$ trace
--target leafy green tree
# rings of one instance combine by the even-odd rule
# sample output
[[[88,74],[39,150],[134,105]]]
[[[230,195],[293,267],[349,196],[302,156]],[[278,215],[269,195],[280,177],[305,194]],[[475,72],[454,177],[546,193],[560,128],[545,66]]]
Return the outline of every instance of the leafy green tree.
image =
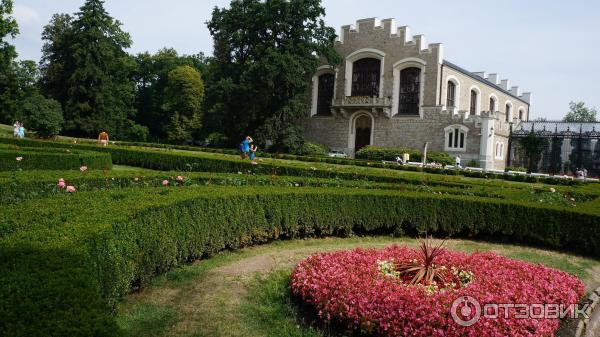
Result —
[[[320,0],[269,0],[264,2],[257,0],[232,1],[229,8],[214,8],[208,27],[214,40],[214,56],[209,65],[207,81],[207,115],[206,122],[212,130],[223,132],[234,142],[245,135],[263,132],[255,138],[264,145],[268,141],[273,143],[274,150],[297,152],[303,141],[297,121],[307,110],[305,95],[309,78],[316,70],[320,61],[315,55],[321,55],[334,65],[340,59],[333,47],[335,38],[335,29],[326,26],[323,19],[325,12]]]
[[[71,51],[71,43],[73,35],[73,22],[74,18],[68,14],[54,14],[49,24],[45,26],[42,35],[42,39],[44,42],[42,49],[42,56],[40,62],[40,89],[43,94],[60,102],[64,110],[69,96],[68,90],[69,86],[69,78],[73,71],[74,60]]]
[[[570,110],[564,118],[563,120],[566,122],[597,122],[597,109],[593,108],[586,107],[584,102],[570,102],[569,104]]]
[[[24,100],[21,107],[21,117],[28,129],[35,131],[38,136],[45,137],[51,137],[59,134],[64,123],[61,105],[55,100],[51,99],[47,99],[37,92]]]
[[[44,30],[43,38],[45,42],[42,60],[42,85],[44,92],[61,103],[64,108],[65,130],[68,134],[80,136],[95,136],[100,129],[106,129],[109,133],[119,136],[125,135],[128,124],[128,119],[134,115],[133,102],[134,84],[130,77],[134,64],[131,57],[124,51],[132,45],[130,35],[121,29],[121,23],[113,19],[105,10],[103,0],[87,0],[73,19],[67,15],[55,15],[50,23]]]
[[[202,115],[202,105],[204,98],[204,83],[199,72],[191,66],[181,66],[169,72],[167,84],[165,90],[163,109],[165,115],[172,117],[168,127],[168,137],[170,141],[181,142],[184,133],[188,138],[182,140],[184,141],[195,135],[201,127]],[[175,132],[170,130],[183,130],[184,132],[179,131]]]
[[[0,0],[0,121],[5,122],[9,122],[17,108],[19,97],[19,89],[17,85],[17,78],[14,70],[15,60],[18,56],[14,46],[8,40],[15,38],[19,32],[18,25],[15,19],[11,14],[13,13],[13,0]]]
[[[176,68],[185,65],[192,67],[203,74],[206,67],[206,59],[203,54],[191,55],[180,55],[173,49],[164,48],[153,55],[147,52],[136,55],[135,60],[136,66],[133,78],[136,84],[135,106],[137,110],[136,121],[144,125],[148,126],[152,135],[157,138],[163,138],[167,137],[165,126],[170,123],[172,116],[164,113],[163,108],[165,96],[165,89],[167,85],[169,73]]]

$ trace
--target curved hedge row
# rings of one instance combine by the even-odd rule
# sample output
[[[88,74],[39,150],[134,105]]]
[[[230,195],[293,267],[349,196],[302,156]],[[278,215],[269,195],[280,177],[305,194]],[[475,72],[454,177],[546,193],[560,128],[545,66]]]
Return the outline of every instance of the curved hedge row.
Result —
[[[268,188],[190,188],[183,189],[144,189],[65,195],[5,207],[0,218],[0,302],[0,336],[117,336],[119,331],[110,315],[111,309],[119,298],[131,290],[145,285],[154,275],[193,260],[211,255],[223,249],[231,249],[276,239],[308,236],[345,235],[354,231],[361,233],[401,233],[427,229],[429,233],[468,237],[484,237],[536,244],[599,256],[600,215],[555,207],[540,207],[485,198],[447,196],[443,197],[424,193],[397,193],[386,191]]]
[[[75,170],[85,165],[90,169],[112,169],[112,164],[111,155],[107,153],[88,151],[58,149],[46,148],[28,148],[6,147],[0,147],[0,171],[27,170]]]
[[[390,182],[390,176],[373,172],[365,173],[349,172],[351,166],[355,166],[354,170],[359,170],[364,167],[429,173],[479,178],[500,179],[512,181],[531,182],[536,182],[559,185],[577,185],[582,183],[577,181],[553,178],[500,174],[488,172],[478,172],[451,170],[440,168],[420,168],[379,162],[357,161],[342,158],[339,163],[325,159],[324,163],[332,163],[341,164],[348,167],[348,170],[326,170],[311,168],[307,163],[317,161],[311,157],[299,157],[289,158],[285,155],[275,155],[274,158],[293,159],[307,162],[305,163],[280,162],[253,166],[248,162],[240,160],[235,156],[218,153],[204,153],[199,151],[175,152],[163,149],[137,148],[117,146],[101,147],[90,144],[79,144],[33,140],[18,140],[6,138],[0,138],[0,143],[16,144],[24,146],[39,147],[70,148],[106,152],[111,153],[114,164],[128,165],[158,170],[172,170],[218,172],[243,172],[247,170],[261,174],[270,174],[334,178],[353,179],[360,177],[374,181],[385,182]],[[395,175],[394,180],[403,179]],[[320,163],[322,158],[318,158]]]

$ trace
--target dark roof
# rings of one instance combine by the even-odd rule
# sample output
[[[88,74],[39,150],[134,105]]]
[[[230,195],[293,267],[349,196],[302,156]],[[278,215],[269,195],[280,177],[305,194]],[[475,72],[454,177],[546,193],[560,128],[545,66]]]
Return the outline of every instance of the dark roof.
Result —
[[[529,106],[529,104],[520,97],[515,95],[507,90],[494,83],[467,70],[448,61],[444,60],[443,63],[444,65],[449,67],[460,72],[465,75],[496,89],[504,93],[525,103]]]
[[[567,132],[580,133],[600,132],[600,122],[573,122],[551,121],[530,121],[521,123],[517,130],[521,130],[527,132],[533,131],[538,132],[542,132],[563,133]]]

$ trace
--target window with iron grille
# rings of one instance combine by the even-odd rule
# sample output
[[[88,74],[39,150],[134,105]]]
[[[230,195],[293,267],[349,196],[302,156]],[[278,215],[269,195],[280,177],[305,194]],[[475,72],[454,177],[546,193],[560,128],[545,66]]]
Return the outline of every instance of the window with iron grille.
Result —
[[[399,106],[398,114],[403,115],[419,115],[420,99],[421,75],[421,69],[412,67],[401,70],[400,75],[400,83]]]
[[[455,103],[456,87],[455,83],[451,81],[448,82],[447,93],[447,107],[456,107]]]
[[[472,115],[476,115],[477,105],[478,94],[477,93],[475,90],[471,90],[470,99],[470,114]]]
[[[380,78],[381,72],[380,68],[382,63],[379,59],[369,58],[363,58],[353,63],[352,85],[351,92],[351,96],[356,96],[379,97]]]
[[[318,82],[317,115],[331,115],[331,108],[334,90],[335,76],[332,74],[324,74],[319,77]]]

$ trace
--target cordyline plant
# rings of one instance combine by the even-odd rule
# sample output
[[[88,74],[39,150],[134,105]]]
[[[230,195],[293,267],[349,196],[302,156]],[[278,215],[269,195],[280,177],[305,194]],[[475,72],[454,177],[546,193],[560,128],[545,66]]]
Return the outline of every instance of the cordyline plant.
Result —
[[[420,284],[428,286],[437,283],[445,283],[447,269],[443,266],[438,266],[434,263],[437,258],[445,252],[444,243],[445,245],[445,240],[441,241],[438,245],[435,245],[435,240],[431,237],[427,237],[424,239],[419,238],[419,249],[421,253],[421,261],[417,260],[402,263],[398,267],[398,271],[400,275],[404,275],[413,276],[409,284],[414,285]]]

